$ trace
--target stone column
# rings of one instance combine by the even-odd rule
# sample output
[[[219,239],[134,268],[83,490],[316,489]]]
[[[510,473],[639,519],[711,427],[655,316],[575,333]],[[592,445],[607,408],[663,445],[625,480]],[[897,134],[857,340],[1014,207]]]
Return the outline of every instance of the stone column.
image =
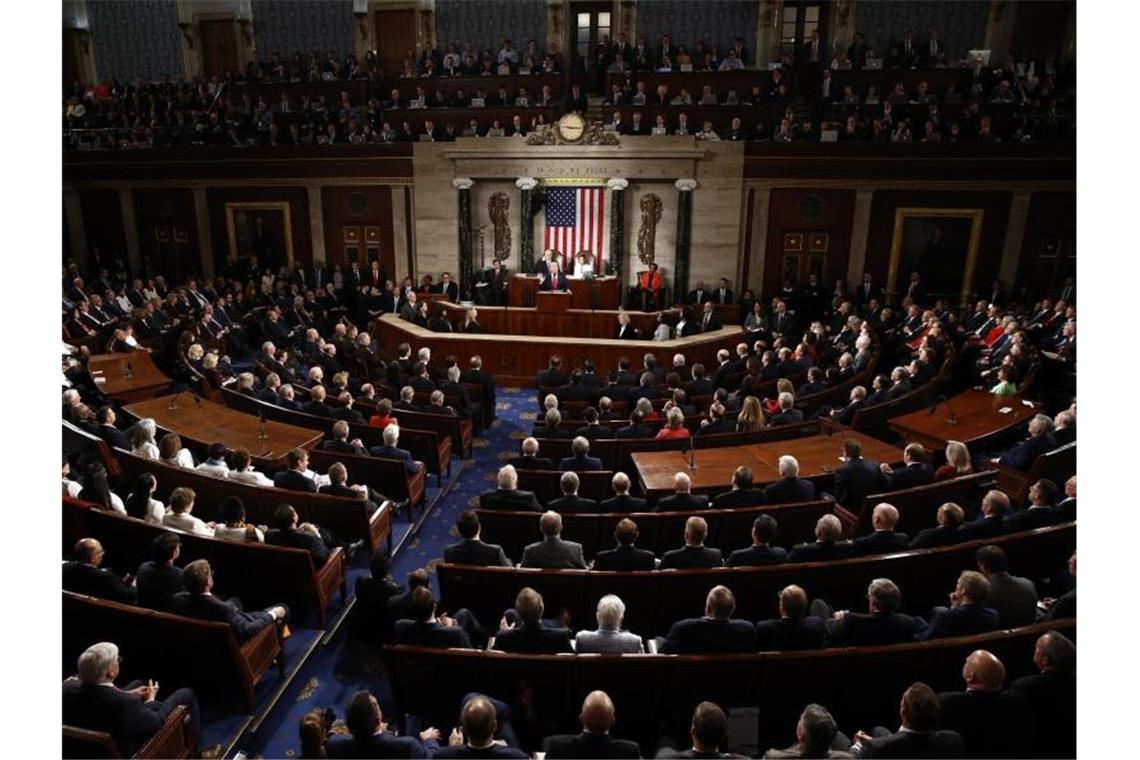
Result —
[[[784,6],[782,0],[761,0],[760,11],[758,15],[753,62],[752,67],[761,70],[767,70],[768,62],[779,59],[780,29],[780,20]]]
[[[324,230],[322,189],[320,185],[311,184],[306,186],[310,222],[312,261],[312,266],[323,266],[327,264],[327,256],[325,234]]]
[[[520,223],[518,272],[532,273],[534,267],[533,210],[533,191],[537,184],[537,180],[532,177],[519,177],[515,183],[520,192],[519,199]]]
[[[206,191],[205,187],[195,187],[192,192],[194,201],[196,230],[198,239],[200,264],[202,273],[208,277],[213,277],[215,273],[215,267]]]
[[[73,256],[81,271],[87,271],[90,264],[89,259],[86,234],[82,213],[81,197],[77,190],[64,188],[63,193],[63,204]]]
[[[1026,190],[1019,190],[1014,192],[1011,203],[1009,217],[998,276],[1010,292],[1018,271],[1031,198],[1031,193]],[[974,289],[983,292],[987,292],[987,285],[974,283]]]
[[[120,188],[118,192],[121,209],[122,221],[127,252],[127,263],[131,272],[143,272],[143,266],[132,191],[128,188]]]
[[[607,181],[607,188],[611,191],[610,202],[611,211],[610,222],[609,258],[611,267],[619,282],[619,287],[625,287],[624,270],[626,247],[624,231],[625,203],[624,192],[630,183],[624,178],[612,178]]]
[[[874,191],[861,189],[856,191],[855,208],[854,208],[847,278],[847,289],[852,292],[857,289],[862,282],[862,278],[865,263],[872,204]]]
[[[677,179],[674,184],[678,191],[678,206],[674,272],[673,298],[674,302],[684,298],[688,291],[689,272],[691,253],[692,199],[692,192],[698,184],[694,178]]]
[[[751,237],[749,270],[745,287],[752,290],[759,300],[763,300],[763,287],[766,259],[768,219],[771,193],[771,187],[756,187],[753,191],[751,210]]]
[[[453,186],[458,192],[458,228],[459,250],[459,278],[460,296],[462,300],[473,300],[474,277],[473,264],[471,191],[475,181],[468,178],[457,178],[452,181]]]

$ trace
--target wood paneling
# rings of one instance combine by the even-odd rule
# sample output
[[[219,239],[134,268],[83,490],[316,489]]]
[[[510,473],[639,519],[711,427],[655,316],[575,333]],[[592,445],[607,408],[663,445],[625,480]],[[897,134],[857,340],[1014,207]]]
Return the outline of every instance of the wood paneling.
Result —
[[[368,248],[377,246],[383,270],[392,278],[395,271],[395,259],[392,208],[392,188],[384,186],[322,187],[323,222],[325,241],[326,265],[331,266],[338,263],[347,268],[348,263],[345,253],[345,228],[349,227],[359,234],[360,241],[357,246],[362,267],[368,269]],[[378,243],[370,242],[367,228],[376,230],[380,233]]]
[[[286,202],[290,204],[294,261],[310,265],[312,260],[311,231],[307,190],[302,187],[274,187],[252,188],[223,187],[208,189],[207,202],[216,271],[224,270],[229,247],[226,219],[225,204],[235,202]]]
[[[988,290],[989,283],[998,276],[1012,195],[1007,192],[975,192],[877,191],[873,199],[866,257],[866,270],[872,274],[875,282],[886,288],[896,208],[902,207],[920,207],[966,209],[980,209],[984,210],[979,253],[971,288]]]
[[[127,257],[125,236],[122,213],[118,191],[113,189],[85,189],[80,192],[80,200],[82,207],[82,214],[89,255],[93,263],[97,257],[108,262],[117,256],[121,256],[125,262]]]
[[[1076,260],[1069,255],[1075,255],[1077,198],[1075,193],[1036,193],[1031,197],[1019,262],[1015,295],[1020,296],[1020,289],[1025,287],[1025,296],[1031,300],[1047,294],[1057,295],[1065,277],[1075,274]],[[1057,259],[1049,248],[1059,245],[1061,258]]]
[[[398,74],[402,68],[402,64],[406,51],[416,48],[416,9],[391,9],[375,11],[375,35],[378,59],[383,70],[390,74]]]
[[[199,24],[204,73],[206,77],[222,77],[228,73],[238,74],[237,34],[234,20],[203,20]]]
[[[811,232],[826,233],[829,238],[827,249],[827,268],[821,281],[826,287],[836,279],[846,277],[856,193],[852,190],[822,190],[790,188],[771,191],[768,220],[753,221],[753,230],[766,228],[767,239],[762,294],[756,294],[765,302],[775,295],[783,281],[784,232]]]
[[[184,188],[148,188],[132,192],[141,258],[146,270],[166,277],[168,282],[181,282],[192,272],[200,272],[201,265],[192,191]]]

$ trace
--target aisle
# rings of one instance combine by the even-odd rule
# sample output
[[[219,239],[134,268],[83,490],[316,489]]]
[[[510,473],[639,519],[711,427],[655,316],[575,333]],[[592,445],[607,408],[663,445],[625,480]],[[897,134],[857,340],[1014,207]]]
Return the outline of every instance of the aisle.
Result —
[[[344,711],[354,692],[365,687],[374,692],[386,713],[393,709],[390,689],[376,648],[361,646],[341,634],[328,644],[318,649],[255,735],[248,737],[238,745],[248,757],[297,757],[300,753],[298,725],[302,715],[316,707],[331,707],[341,720],[334,730],[342,731]],[[500,462],[514,454],[520,441],[532,428],[535,416],[534,392],[515,389],[499,389],[497,407],[498,421],[474,442],[472,460],[467,462],[452,484],[445,483],[445,496],[435,506],[418,533],[399,553],[394,564],[394,574],[402,582],[410,571],[420,567],[431,568],[441,559],[444,547],[455,540],[454,522],[459,513],[476,504],[480,493],[493,487]]]

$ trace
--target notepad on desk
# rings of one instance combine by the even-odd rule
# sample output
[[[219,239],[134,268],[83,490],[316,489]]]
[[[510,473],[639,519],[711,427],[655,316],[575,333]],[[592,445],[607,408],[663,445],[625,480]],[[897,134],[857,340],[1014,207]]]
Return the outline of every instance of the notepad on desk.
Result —
[[[1006,406],[1007,407],[1002,407],[998,409],[998,413],[1004,414],[1008,414],[1012,412],[1014,410],[1010,407]]]

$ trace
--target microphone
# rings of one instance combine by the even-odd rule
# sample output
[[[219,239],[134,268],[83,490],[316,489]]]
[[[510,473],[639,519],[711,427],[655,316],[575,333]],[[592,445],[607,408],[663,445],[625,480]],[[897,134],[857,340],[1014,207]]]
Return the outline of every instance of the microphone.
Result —
[[[265,425],[264,408],[258,407],[259,429],[258,439],[263,441],[267,439],[268,435],[265,431]]]
[[[939,395],[935,400],[928,413],[933,414],[940,403],[944,403],[947,407],[948,415],[946,421],[947,425],[954,425],[959,422],[947,397],[943,395]]]
[[[201,399],[196,391],[191,391],[196,407],[201,405]]]
[[[184,386],[183,388],[174,394],[170,398],[170,402],[167,408],[169,410],[176,410],[176,401],[186,390]]]
[[[693,470],[698,469],[695,460],[695,443],[693,435],[690,432],[689,439],[689,445],[687,451],[689,456],[688,467],[689,470]]]
[[[133,369],[131,360],[128,358],[126,361],[126,370],[124,374],[124,377],[129,380],[133,378]]]

